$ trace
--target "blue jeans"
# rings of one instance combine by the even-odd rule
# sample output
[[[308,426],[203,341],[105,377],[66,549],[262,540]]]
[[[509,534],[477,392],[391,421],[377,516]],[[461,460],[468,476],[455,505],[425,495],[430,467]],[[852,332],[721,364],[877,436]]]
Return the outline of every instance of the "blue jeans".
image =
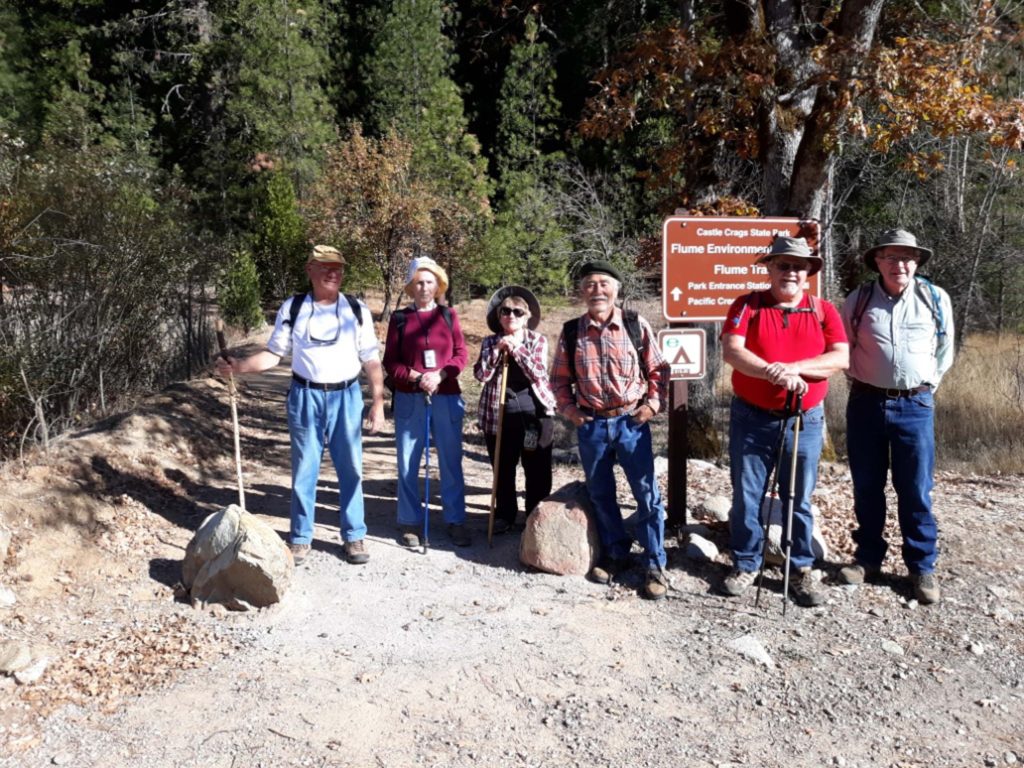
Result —
[[[344,389],[326,392],[292,384],[287,397],[287,411],[291,445],[292,491],[290,510],[290,542],[297,544],[310,544],[313,537],[317,483],[325,443],[328,448],[338,479],[339,497],[339,529],[344,541],[355,541],[365,538],[364,504],[361,480],[362,458],[361,426],[363,406],[361,390],[357,382]]]
[[[418,477],[426,439],[426,408],[424,395],[395,391],[394,396],[394,410],[398,474],[398,524],[405,526],[417,526],[423,524],[423,508],[418,486]],[[462,467],[462,429],[465,407],[462,396],[434,394],[430,408],[431,446],[435,449],[440,472],[440,488],[444,521],[449,524],[463,524],[466,518],[464,481]]]
[[[732,401],[729,446],[732,487],[732,506],[730,516],[731,543],[735,567],[741,571],[752,572],[761,568],[764,542],[761,502],[769,475],[777,459],[782,419],[734,397]],[[803,414],[803,428],[799,434],[793,504],[792,544],[789,562],[796,568],[813,567],[814,559],[812,547],[813,518],[811,511],[811,497],[815,488],[823,436],[824,410],[821,404]],[[788,511],[790,495],[789,481],[792,456],[794,418],[789,418],[785,424],[783,453],[779,473],[779,496],[784,512]]]
[[[933,393],[927,391],[908,397],[888,398],[878,393],[852,392],[847,405],[847,433],[848,453],[854,493],[854,509],[859,528],[853,535],[856,544],[855,559],[865,565],[881,566],[888,548],[883,536],[886,517],[885,486],[891,465],[892,483],[897,495],[898,520],[903,540],[902,557],[911,574],[932,573],[937,557],[937,525],[932,512],[931,496],[935,454]]]
[[[637,504],[635,536],[644,551],[644,563],[647,568],[664,566],[666,562],[664,547],[664,509],[655,476],[651,434],[649,424],[637,425],[628,414],[613,418],[597,418],[577,428],[580,455],[604,557],[623,560],[628,557],[632,541],[626,530],[618,502],[613,468],[616,460],[624,471]]]

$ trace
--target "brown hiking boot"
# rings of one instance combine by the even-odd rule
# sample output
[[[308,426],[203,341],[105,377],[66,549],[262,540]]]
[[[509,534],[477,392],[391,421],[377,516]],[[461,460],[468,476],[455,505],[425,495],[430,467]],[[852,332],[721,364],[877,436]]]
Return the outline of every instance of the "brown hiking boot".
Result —
[[[860,562],[856,562],[852,564],[844,567],[838,572],[838,582],[850,585],[859,585],[871,580],[878,576],[881,570],[879,566],[868,565]]]
[[[730,573],[723,581],[721,586],[721,590],[724,594],[735,597],[741,596],[755,581],[757,573],[752,571],[744,571],[734,568]]]
[[[610,584],[616,574],[628,568],[629,564],[628,560],[624,559],[616,559],[603,557],[591,568],[586,577],[591,581],[600,584]]]
[[[347,561],[351,564],[365,564],[369,559],[363,539],[347,542],[343,546]]]
[[[646,599],[653,600],[660,600],[665,598],[668,590],[668,579],[665,573],[659,566],[655,568],[650,568],[647,573],[643,594]]]
[[[924,574],[911,574],[911,580],[916,598],[922,605],[928,605],[936,603],[940,600],[940,589],[936,578],[933,573],[926,573]]]
[[[813,607],[823,604],[827,598],[820,581],[815,575],[812,568],[802,568],[796,570],[790,584],[790,589],[798,604],[805,607]]]
[[[301,565],[305,560],[311,551],[311,545],[307,544],[289,544],[288,547],[292,555],[295,566]]]

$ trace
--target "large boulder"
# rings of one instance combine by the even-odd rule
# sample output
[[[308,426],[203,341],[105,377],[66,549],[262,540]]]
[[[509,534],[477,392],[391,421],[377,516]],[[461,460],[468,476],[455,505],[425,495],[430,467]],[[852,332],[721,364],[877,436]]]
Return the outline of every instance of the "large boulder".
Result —
[[[525,564],[546,572],[561,575],[584,575],[590,570],[597,558],[600,546],[596,527],[591,518],[590,503],[585,485],[581,482],[573,482],[563,487],[538,504],[528,517],[520,544],[520,560]]]
[[[233,610],[244,610],[269,606],[281,601],[290,583],[294,569],[293,559],[285,544],[273,528],[234,504],[207,517],[188,544],[182,566],[184,584],[195,604],[220,603]]]

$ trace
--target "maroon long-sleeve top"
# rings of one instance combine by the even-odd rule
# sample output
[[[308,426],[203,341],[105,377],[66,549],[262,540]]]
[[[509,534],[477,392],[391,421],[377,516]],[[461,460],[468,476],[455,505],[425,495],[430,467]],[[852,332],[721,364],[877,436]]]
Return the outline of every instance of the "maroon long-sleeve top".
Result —
[[[441,370],[444,374],[437,390],[439,394],[461,394],[458,377],[467,364],[468,354],[457,314],[454,309],[448,308],[453,323],[450,329],[442,314],[441,306],[428,311],[421,312],[411,308],[402,309],[392,315],[387,332],[383,362],[383,366],[394,382],[396,390],[411,393],[422,391],[418,386],[410,381],[410,375],[414,370],[420,373]],[[396,317],[399,311],[407,313],[400,343]],[[429,349],[434,351],[435,358],[433,366],[426,366],[424,352]]]

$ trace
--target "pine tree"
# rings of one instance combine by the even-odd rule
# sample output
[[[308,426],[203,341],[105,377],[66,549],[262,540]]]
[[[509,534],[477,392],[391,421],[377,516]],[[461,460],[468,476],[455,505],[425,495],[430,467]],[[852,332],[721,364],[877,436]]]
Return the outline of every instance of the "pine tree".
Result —
[[[368,109],[369,132],[380,137],[392,130],[413,143],[413,172],[431,183],[444,203],[435,209],[432,242],[418,244],[447,267],[454,281],[460,272],[472,241],[479,236],[490,214],[487,196],[486,161],[481,157],[479,143],[469,131],[461,94],[451,77],[452,45],[444,30],[454,21],[450,10],[439,0],[393,0],[383,12],[365,69],[366,86],[371,99]]]

